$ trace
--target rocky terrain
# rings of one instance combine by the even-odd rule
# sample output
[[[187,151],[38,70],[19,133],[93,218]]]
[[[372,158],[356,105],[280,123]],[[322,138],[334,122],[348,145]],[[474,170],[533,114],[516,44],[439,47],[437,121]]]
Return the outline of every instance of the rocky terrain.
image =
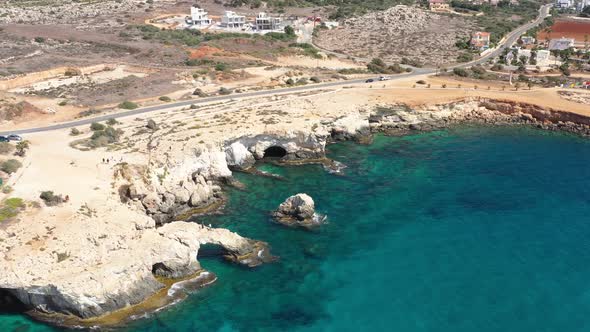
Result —
[[[380,58],[389,63],[400,62],[403,57],[428,65],[436,66],[455,62],[459,50],[455,45],[457,39],[467,37],[475,28],[472,22],[461,17],[450,17],[446,15],[437,14],[414,7],[399,5],[380,12],[372,12],[362,16],[346,19],[339,28],[330,30],[323,30],[313,42],[323,48],[328,50],[366,59]]]
[[[590,96],[587,94],[577,92],[565,91],[560,91],[559,94],[564,99],[578,103],[589,105],[590,105]]]
[[[315,210],[315,204],[313,200],[309,195],[300,193],[289,197],[282,203],[280,205],[277,210],[273,212],[273,216],[277,222],[289,226],[295,226],[308,228],[312,228],[320,225],[321,221]]]
[[[21,197],[28,206],[18,217],[3,223],[0,228],[0,265],[7,267],[0,272],[0,302],[11,300],[34,312],[75,319],[93,319],[116,314],[171,287],[161,278],[185,279],[204,273],[198,263],[199,248],[206,243],[219,245],[228,261],[252,267],[274,260],[262,239],[250,239],[224,229],[208,227],[199,223],[199,214],[222,210],[225,186],[234,185],[232,171],[249,169],[257,162],[271,161],[292,163],[325,162],[327,144],[342,140],[368,141],[373,132],[400,135],[413,131],[438,129],[462,123],[529,125],[552,130],[566,130],[584,135],[590,134],[588,117],[518,101],[479,97],[455,98],[450,88],[443,91],[451,96],[443,101],[409,105],[397,101],[403,98],[379,90],[365,87],[334,92],[321,90],[260,98],[236,100],[173,111],[152,112],[148,118],[157,125],[145,126],[148,119],[134,116],[120,119],[115,128],[124,132],[120,141],[99,149],[82,151],[75,148],[73,142],[95,135],[86,125],[74,138],[68,129],[29,135],[31,150],[23,162],[24,168],[8,180],[14,191],[4,197]],[[292,200],[280,213],[301,221],[309,218],[311,202],[303,198],[304,206]],[[44,189],[70,196],[69,201],[56,206],[45,206],[38,196]],[[423,93],[431,100],[433,90],[407,88],[415,96]],[[194,222],[184,222],[192,215]],[[569,107],[576,104],[563,100]]]

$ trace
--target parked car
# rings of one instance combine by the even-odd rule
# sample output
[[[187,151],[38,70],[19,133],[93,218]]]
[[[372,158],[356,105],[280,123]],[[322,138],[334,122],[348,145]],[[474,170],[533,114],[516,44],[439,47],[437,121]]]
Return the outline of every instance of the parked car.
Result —
[[[7,139],[10,141],[21,141],[23,140],[21,136],[20,135],[12,134],[10,135],[8,135]]]
[[[371,83],[375,81],[372,79],[368,79],[364,82],[367,83]]]
[[[0,136],[0,142],[7,142],[10,140],[5,136]]]

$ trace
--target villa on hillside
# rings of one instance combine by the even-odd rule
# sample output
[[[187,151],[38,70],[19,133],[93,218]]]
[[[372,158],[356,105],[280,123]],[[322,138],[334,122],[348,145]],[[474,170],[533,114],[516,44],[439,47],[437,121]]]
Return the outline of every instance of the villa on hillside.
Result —
[[[551,39],[549,43],[548,48],[550,50],[565,50],[574,47],[575,41],[575,39],[571,38],[562,38],[564,37],[557,39]]]
[[[561,9],[567,9],[571,8],[574,4],[574,1],[572,0],[556,0],[555,5],[556,8]]]
[[[445,12],[450,10],[450,5],[445,1],[447,0],[429,0],[429,9],[434,12]]]
[[[195,25],[208,25],[212,24],[212,20],[208,17],[208,13],[203,9],[200,8],[196,6],[192,6],[191,11],[190,24]]]
[[[490,45],[490,34],[491,33],[478,31],[471,35],[470,45],[474,48],[483,51],[489,49]]]
[[[272,17],[268,15],[268,14],[264,12],[259,12],[255,19],[255,24],[256,30],[276,30],[281,28],[281,19],[278,17]]]
[[[535,44],[536,40],[534,37],[528,36],[522,36],[520,39],[520,40],[522,43],[522,45],[531,45]]]
[[[221,18],[221,26],[231,28],[242,28],[246,22],[246,17],[241,15],[239,15],[232,11],[225,11],[224,15]]]

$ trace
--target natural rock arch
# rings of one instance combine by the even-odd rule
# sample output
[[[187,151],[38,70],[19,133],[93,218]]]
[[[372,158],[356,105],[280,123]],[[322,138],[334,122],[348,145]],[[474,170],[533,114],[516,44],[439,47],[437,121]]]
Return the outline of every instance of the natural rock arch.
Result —
[[[264,150],[264,154],[263,158],[282,158],[286,156],[287,152],[285,148],[278,146],[270,146]]]

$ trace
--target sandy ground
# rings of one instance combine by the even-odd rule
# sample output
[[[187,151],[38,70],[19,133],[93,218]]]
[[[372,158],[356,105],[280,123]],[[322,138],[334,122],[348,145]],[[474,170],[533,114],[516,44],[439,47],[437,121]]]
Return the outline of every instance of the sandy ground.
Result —
[[[274,130],[309,127],[322,119],[334,117],[364,109],[368,109],[378,104],[405,103],[409,105],[419,105],[445,103],[473,96],[512,100],[544,106],[590,116],[590,105],[573,102],[560,97],[557,89],[540,89],[513,91],[490,90],[467,88],[443,88],[410,87],[414,79],[393,81],[378,85],[361,85],[357,87],[315,91],[277,97],[268,97],[233,101],[201,107],[200,111],[188,110],[164,111],[138,116],[144,120],[138,121],[137,116],[120,119],[121,124],[117,126],[126,132],[126,144],[130,147],[117,151],[106,151],[102,149],[86,152],[71,148],[68,143],[87,134],[75,138],[69,135],[70,129],[26,135],[32,146],[26,169],[14,184],[15,191],[12,195],[35,201],[43,189],[70,195],[70,204],[78,207],[84,203],[101,199],[110,192],[109,184],[112,173],[111,165],[101,163],[103,159],[145,162],[146,138],[132,133],[141,129],[148,118],[173,129],[164,139],[172,141],[183,139],[188,133],[202,137],[202,144],[215,146],[234,136],[261,132],[268,128]],[[279,123],[271,125],[265,124],[269,118],[282,119]],[[279,116],[280,111],[288,112],[288,117]],[[88,127],[81,127],[82,131],[89,132]],[[578,91],[590,95],[590,91]],[[199,124],[198,129],[193,128],[194,124]]]

